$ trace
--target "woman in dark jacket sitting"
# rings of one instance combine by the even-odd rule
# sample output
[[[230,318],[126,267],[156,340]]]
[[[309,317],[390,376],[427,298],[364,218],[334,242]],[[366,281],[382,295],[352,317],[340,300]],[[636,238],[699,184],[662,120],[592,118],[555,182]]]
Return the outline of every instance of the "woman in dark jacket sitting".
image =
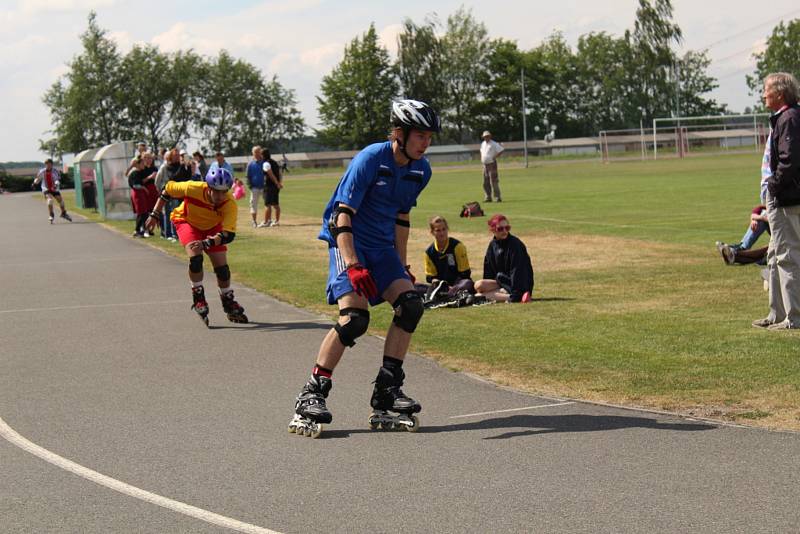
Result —
[[[496,214],[487,222],[494,237],[487,249],[484,261],[484,268],[483,279],[475,283],[476,292],[491,300],[502,302],[530,302],[534,284],[534,274],[529,256],[526,248],[521,240],[510,234],[511,227],[506,217],[501,214]]]

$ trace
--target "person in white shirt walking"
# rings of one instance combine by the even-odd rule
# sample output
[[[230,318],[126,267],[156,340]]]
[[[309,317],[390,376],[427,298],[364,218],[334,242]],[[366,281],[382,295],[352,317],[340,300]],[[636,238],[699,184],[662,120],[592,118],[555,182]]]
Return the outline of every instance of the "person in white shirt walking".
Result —
[[[501,192],[499,186],[499,179],[497,163],[497,158],[501,155],[504,150],[503,146],[492,139],[490,131],[484,131],[481,137],[483,140],[480,147],[481,159],[483,166],[483,187],[485,194],[484,202],[492,202],[492,195],[497,202],[502,202]]]

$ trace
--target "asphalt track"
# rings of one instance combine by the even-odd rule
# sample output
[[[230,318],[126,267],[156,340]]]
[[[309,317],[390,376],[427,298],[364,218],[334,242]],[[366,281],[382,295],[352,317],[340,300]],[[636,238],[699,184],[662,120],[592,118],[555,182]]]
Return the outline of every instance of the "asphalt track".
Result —
[[[191,311],[185,262],[82,219],[49,225],[40,195],[0,195],[0,226],[6,235],[0,256],[0,437],[0,532],[350,532],[800,532],[800,436],[687,420],[671,416],[524,395],[443,369],[427,359],[409,356],[406,391],[423,402],[422,427],[418,433],[369,431],[366,427],[371,386],[382,351],[381,339],[363,337],[337,370],[329,405],[335,417],[320,439],[301,438],[286,431],[297,391],[304,382],[329,321],[237,285],[237,296],[253,322],[247,326],[226,323],[217,300],[210,297],[212,329],[206,329]]]

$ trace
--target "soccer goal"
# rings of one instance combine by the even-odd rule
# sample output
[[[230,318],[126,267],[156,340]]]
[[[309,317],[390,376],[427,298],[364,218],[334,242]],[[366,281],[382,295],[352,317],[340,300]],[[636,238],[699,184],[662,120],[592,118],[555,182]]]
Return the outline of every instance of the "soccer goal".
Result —
[[[684,157],[692,153],[723,153],[732,150],[757,152],[763,150],[769,131],[769,113],[754,113],[750,114],[726,115],[714,115],[694,117],[671,117],[654,119],[651,131],[653,152],[653,158],[669,156]]]

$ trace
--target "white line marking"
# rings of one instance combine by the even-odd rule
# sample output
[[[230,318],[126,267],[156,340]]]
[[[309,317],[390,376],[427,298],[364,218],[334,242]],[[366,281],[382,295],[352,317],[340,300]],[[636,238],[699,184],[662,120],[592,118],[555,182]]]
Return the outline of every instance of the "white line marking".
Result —
[[[149,492],[114,479],[59,456],[29,441],[10,427],[0,417],[0,435],[14,445],[58,467],[95,483],[124,494],[200,520],[218,526],[245,533],[262,534],[280,534],[275,531],[270,530],[230,518]]]
[[[57,311],[81,309],[103,308],[133,306],[148,306],[181,303],[185,303],[187,300],[170,300],[172,301],[149,302],[127,303],[96,304],[53,307],[37,308],[0,310],[0,314],[11,313],[37,312],[46,311]]]
[[[503,413],[536,409],[544,408],[567,405],[574,404],[574,402],[561,402],[557,403],[542,405],[537,405],[519,408],[507,409],[462,415],[455,416],[451,416],[450,419],[463,418]]]
[[[100,258],[86,258],[67,260],[35,260],[16,262],[0,262],[0,267],[13,266],[38,265],[71,264],[82,263],[113,262],[119,261],[128,262],[138,260],[147,260],[153,257],[151,256],[139,255],[133,256],[116,257]]]

